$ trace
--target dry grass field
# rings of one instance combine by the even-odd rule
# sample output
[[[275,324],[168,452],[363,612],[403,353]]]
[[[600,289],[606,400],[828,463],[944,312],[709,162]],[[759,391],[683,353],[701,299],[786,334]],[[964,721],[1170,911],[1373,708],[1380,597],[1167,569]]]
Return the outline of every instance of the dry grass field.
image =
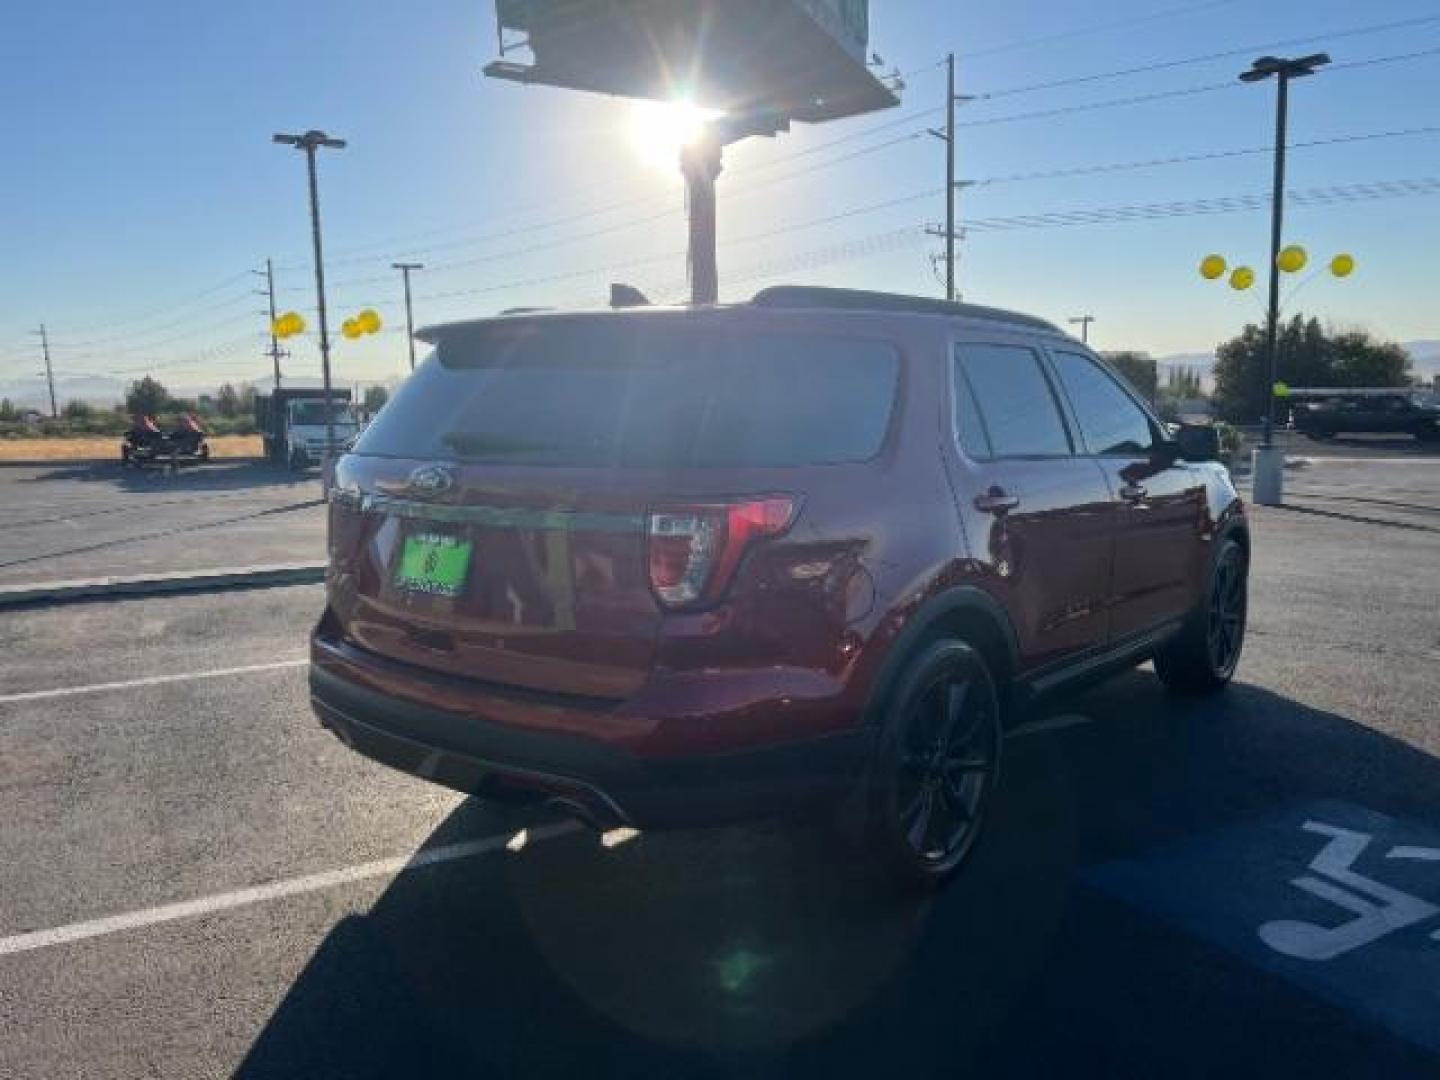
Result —
[[[67,437],[0,439],[0,461],[81,461],[112,459],[119,461],[119,447],[122,440],[119,436],[77,436]],[[219,458],[235,458],[258,457],[263,452],[260,436],[216,436],[209,439],[213,457]]]

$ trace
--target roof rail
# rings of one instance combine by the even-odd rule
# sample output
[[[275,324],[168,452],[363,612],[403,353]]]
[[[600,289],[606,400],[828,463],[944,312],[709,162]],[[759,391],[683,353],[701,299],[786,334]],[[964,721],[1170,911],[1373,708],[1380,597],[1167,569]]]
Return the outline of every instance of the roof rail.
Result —
[[[768,308],[903,312],[923,314],[934,314],[1007,323],[1062,334],[1058,327],[1044,319],[1013,311],[986,306],[885,292],[811,286],[773,286],[759,291],[750,302],[755,306]]]

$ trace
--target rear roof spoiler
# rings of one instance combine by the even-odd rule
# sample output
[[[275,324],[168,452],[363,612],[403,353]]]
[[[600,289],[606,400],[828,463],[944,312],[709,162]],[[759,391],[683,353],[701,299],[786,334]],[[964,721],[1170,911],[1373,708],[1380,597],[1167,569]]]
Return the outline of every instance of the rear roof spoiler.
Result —
[[[1060,329],[1046,320],[1019,312],[980,305],[877,291],[805,286],[775,286],[759,291],[751,301],[753,306],[772,309],[835,310],[935,314],[1013,324],[1060,334]]]

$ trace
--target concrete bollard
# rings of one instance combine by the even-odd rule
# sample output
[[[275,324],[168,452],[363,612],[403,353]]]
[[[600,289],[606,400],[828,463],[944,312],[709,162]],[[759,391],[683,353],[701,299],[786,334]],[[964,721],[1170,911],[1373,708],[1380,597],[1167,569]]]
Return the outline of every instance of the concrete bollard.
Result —
[[[1254,447],[1252,459],[1253,502],[1258,505],[1278,506],[1283,504],[1284,472],[1284,451],[1279,445],[1265,446]]]

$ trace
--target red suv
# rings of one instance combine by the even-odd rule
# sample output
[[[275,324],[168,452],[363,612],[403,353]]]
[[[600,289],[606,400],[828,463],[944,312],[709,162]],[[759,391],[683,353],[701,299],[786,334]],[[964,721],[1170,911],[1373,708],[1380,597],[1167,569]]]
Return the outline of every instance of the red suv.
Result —
[[[421,335],[437,347],[337,466],[330,508],[328,606],[312,637],[311,697],[321,722],[361,754],[488,800],[552,802],[598,826],[685,826],[857,798],[876,846],[913,878],[937,880],[958,867],[975,841],[998,773],[1004,725],[1029,698],[1152,659],[1165,683],[1188,692],[1215,689],[1231,678],[1243,641],[1250,540],[1242,507],[1207,428],[1182,428],[1173,439],[1126,383],[1088,349],[1040,319],[994,309],[876,293],[782,286],[731,307],[525,314],[440,326]]]

